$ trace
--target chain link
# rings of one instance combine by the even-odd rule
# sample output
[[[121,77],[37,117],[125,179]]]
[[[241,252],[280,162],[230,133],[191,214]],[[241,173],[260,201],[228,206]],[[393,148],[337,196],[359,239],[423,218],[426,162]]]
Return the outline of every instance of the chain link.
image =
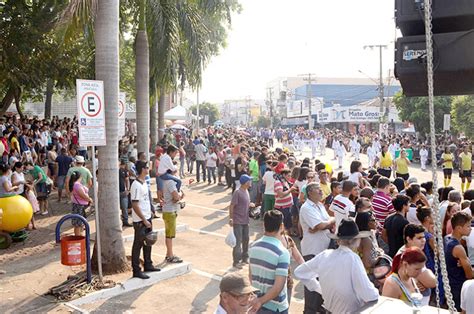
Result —
[[[434,228],[439,256],[439,258],[435,255],[435,270],[437,276],[438,274],[438,262],[440,263],[443,286],[444,286],[446,300],[451,313],[457,313],[450,288],[445,259],[441,219],[439,210],[438,187],[436,155],[435,121],[434,114],[434,88],[433,53],[433,48],[432,15],[432,0],[424,0],[424,11],[427,55],[427,69],[428,91],[429,108],[430,128],[431,153],[433,157],[432,164],[433,190],[434,191],[433,206],[435,218],[435,228]],[[437,304],[439,308],[439,288],[437,283],[436,292],[437,290]]]

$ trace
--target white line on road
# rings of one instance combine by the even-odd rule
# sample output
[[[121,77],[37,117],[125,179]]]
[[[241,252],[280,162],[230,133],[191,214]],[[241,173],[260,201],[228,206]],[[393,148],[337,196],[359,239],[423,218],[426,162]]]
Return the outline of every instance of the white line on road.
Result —
[[[189,231],[198,232],[196,233],[205,234],[212,235],[224,238],[226,238],[226,235],[225,235],[218,233],[202,230],[203,229],[188,228]]]
[[[217,209],[209,207],[207,207],[195,204],[191,204],[186,202],[186,205],[190,205],[188,206],[204,209],[211,211],[213,211],[228,213],[228,211],[227,210]]]

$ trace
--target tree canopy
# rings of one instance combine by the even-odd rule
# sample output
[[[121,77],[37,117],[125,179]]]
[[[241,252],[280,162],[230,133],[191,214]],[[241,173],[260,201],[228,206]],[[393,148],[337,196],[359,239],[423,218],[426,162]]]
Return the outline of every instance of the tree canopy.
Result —
[[[430,128],[429,123],[429,106],[427,97],[407,97],[402,94],[402,91],[394,95],[394,102],[396,107],[399,112],[400,119],[404,121],[408,121],[413,123],[417,131],[424,135],[429,133]],[[451,111],[451,106],[452,98],[448,96],[442,96],[440,97],[435,97],[434,103],[436,132],[441,132],[443,128],[443,124],[444,114],[449,114]]]
[[[453,98],[451,114],[452,119],[452,123],[454,127],[457,131],[462,132],[469,138],[474,139],[474,96],[458,96]]]
[[[220,113],[218,108],[217,105],[206,102],[200,104],[200,116],[203,119],[204,116],[209,116],[209,124],[213,124],[216,121],[220,119]],[[197,114],[197,105],[194,105],[190,107],[192,114],[195,115]]]

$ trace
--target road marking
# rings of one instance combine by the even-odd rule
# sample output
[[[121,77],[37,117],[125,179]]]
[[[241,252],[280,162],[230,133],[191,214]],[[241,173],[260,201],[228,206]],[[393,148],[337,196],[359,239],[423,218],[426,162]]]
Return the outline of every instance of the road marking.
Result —
[[[198,232],[196,233],[205,234],[212,235],[224,238],[226,238],[226,235],[225,235],[218,233],[202,230],[203,229],[188,228],[189,231]]]
[[[213,274],[203,271],[197,269],[193,269],[192,271],[197,274],[204,277],[214,280],[221,282],[222,276],[217,275]]]
[[[207,207],[195,204],[187,203],[186,201],[186,205],[190,205],[189,206],[203,209],[210,210],[208,211],[213,211],[228,213],[228,211],[227,210],[217,209],[209,207]]]

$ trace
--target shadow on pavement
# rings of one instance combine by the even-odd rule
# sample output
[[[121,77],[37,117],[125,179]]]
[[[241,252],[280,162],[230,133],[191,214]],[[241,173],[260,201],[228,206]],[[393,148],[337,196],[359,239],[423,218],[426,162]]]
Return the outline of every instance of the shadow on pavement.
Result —
[[[219,282],[211,279],[205,287],[197,294],[192,302],[192,308],[189,313],[203,313],[208,312],[208,307],[209,307],[208,303],[218,295],[219,291]],[[217,305],[212,304],[212,307],[216,307]]]

